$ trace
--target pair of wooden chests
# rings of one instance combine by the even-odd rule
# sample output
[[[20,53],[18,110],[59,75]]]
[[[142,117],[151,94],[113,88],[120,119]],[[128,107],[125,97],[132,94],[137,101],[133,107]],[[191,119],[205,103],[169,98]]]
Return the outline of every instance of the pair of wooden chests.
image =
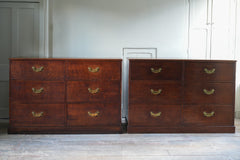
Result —
[[[11,58],[10,63],[10,120],[9,133],[123,133],[123,128],[121,122],[122,59],[61,59],[51,58],[47,59]],[[235,133],[234,120],[235,86],[235,61],[211,60],[174,60],[152,59],[129,59],[129,97],[127,133]]]

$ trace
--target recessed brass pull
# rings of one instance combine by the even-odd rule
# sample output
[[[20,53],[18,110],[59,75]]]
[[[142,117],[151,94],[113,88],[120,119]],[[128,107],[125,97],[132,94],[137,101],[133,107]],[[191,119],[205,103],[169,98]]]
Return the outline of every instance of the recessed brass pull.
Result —
[[[39,72],[43,71],[44,67],[42,66],[38,68],[37,68],[34,66],[32,66],[32,70],[35,72]]]
[[[162,91],[162,89],[160,89],[156,91],[154,89],[150,89],[151,93],[154,95],[159,95]]]
[[[44,90],[44,88],[37,89],[33,88],[32,87],[32,92],[36,94],[39,94],[43,92]]]
[[[210,70],[206,68],[204,68],[205,73],[207,74],[211,74],[215,73],[215,70],[217,69],[214,68]]]
[[[90,67],[88,67],[89,72],[95,73],[99,71],[101,69],[98,67],[94,69],[93,69]]]
[[[208,113],[204,111],[203,114],[205,117],[210,117],[214,116],[215,112],[213,111],[210,113]]]
[[[94,113],[88,112],[88,115],[91,117],[97,117],[98,116],[100,112],[98,111]]]
[[[157,69],[151,68],[151,72],[154,73],[160,73],[162,70],[162,68]]]
[[[37,118],[42,117],[44,112],[35,113],[33,110],[32,113],[33,117]]]
[[[151,110],[150,115],[155,118],[158,117],[162,116],[161,115],[161,112],[155,113],[154,114]]]
[[[100,89],[98,88],[94,89],[94,90],[90,88],[88,88],[89,93],[94,94],[98,93]]]
[[[203,91],[206,95],[210,95],[214,94],[215,90],[216,89],[206,90],[208,89],[203,89]]]

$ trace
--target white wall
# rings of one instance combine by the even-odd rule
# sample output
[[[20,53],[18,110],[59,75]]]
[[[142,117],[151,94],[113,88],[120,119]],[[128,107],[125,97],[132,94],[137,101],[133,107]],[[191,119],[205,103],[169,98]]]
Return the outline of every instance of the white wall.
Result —
[[[67,57],[108,58],[122,58],[122,48],[127,47],[153,47],[158,49],[158,58],[187,58],[188,20],[188,7],[187,0],[66,0],[53,0],[52,5],[52,20],[53,18],[52,27],[53,31],[52,36],[52,43],[53,57]]]

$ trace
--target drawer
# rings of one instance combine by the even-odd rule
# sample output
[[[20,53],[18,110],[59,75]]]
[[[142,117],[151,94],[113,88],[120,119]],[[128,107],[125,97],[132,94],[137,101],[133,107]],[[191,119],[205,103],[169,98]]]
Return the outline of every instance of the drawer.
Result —
[[[24,104],[12,103],[10,110],[10,122],[11,126],[15,126],[17,127],[21,126],[32,127],[39,126],[43,127],[56,126],[64,126],[65,118],[65,108],[64,104]]]
[[[186,62],[185,67],[185,81],[194,81],[192,82],[199,81],[197,82],[207,81],[211,82],[212,81],[222,81],[231,82],[235,80],[235,63],[225,62],[227,63],[213,62]]]
[[[60,103],[65,101],[65,84],[64,82],[48,81],[29,81],[15,80],[11,80],[11,94],[10,96],[11,100],[17,101],[23,103]]]
[[[95,102],[102,102],[104,101],[109,103],[112,102],[116,102],[120,103],[121,99],[121,82],[119,81],[95,81],[91,80],[93,81],[68,81],[67,84],[67,102],[90,102],[88,101]]]
[[[153,104],[155,105],[136,104],[130,104],[129,109],[129,125],[132,126],[175,126],[179,125],[180,121],[180,110],[181,106],[173,105],[159,105]]]
[[[68,104],[67,111],[68,113],[67,118],[68,116],[67,122],[68,126],[96,126],[94,127],[103,126],[112,126],[116,125],[120,126],[121,124],[121,113],[120,111],[121,107],[119,102],[119,104],[113,103],[115,104],[104,104],[96,103],[93,103],[89,104]]]
[[[182,113],[183,121],[184,125],[190,125],[197,126],[195,125],[211,126],[215,126],[234,125],[234,110],[233,106],[223,105],[185,105],[183,108]]]
[[[11,70],[10,75],[11,79],[24,80],[56,80],[56,81],[60,80],[64,80],[64,61],[45,61],[39,60],[41,61],[11,61]]]
[[[91,80],[95,79],[102,80],[120,80],[121,78],[121,70],[122,64],[121,66],[121,61],[91,61],[85,60],[83,61],[68,61],[67,64],[67,79],[70,80]]]
[[[129,99],[130,103],[151,103],[151,104],[155,103],[160,104],[179,104],[182,102],[181,99],[182,88],[180,82],[168,82],[150,81],[146,81],[140,80],[138,81],[132,81],[130,82]]]
[[[130,79],[133,80],[181,80],[182,76],[182,66],[183,62],[179,61],[175,61],[157,60],[130,60]]]
[[[185,84],[184,95],[184,104],[231,104],[231,106],[234,102],[234,93],[235,87],[234,89],[234,84],[230,83],[187,83],[189,84]]]

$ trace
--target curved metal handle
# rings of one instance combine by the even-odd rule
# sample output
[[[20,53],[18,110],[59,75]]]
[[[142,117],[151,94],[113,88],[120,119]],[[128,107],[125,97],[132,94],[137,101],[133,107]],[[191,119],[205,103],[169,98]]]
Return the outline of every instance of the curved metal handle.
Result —
[[[210,70],[206,68],[204,68],[205,73],[207,74],[211,74],[215,73],[216,69],[214,68]]]
[[[204,111],[203,114],[205,117],[210,117],[214,116],[215,112],[213,111],[210,113],[208,113]]]
[[[37,118],[42,117],[44,112],[35,113],[33,110],[32,113],[33,117]]]
[[[203,91],[206,95],[210,95],[214,94],[215,90],[216,89],[206,90],[208,89],[203,89]]]
[[[98,88],[94,89],[94,90],[90,88],[88,88],[89,93],[94,94],[98,93],[100,89]]]
[[[37,68],[34,66],[32,66],[32,70],[35,72],[39,72],[43,71],[44,67],[42,66]]]
[[[37,89],[33,88],[32,87],[32,92],[36,94],[39,94],[43,92],[44,90],[44,88]]]
[[[162,89],[160,89],[156,91],[154,89],[150,89],[151,93],[154,95],[159,95],[162,91]]]
[[[160,73],[162,70],[162,68],[157,69],[151,68],[151,72],[154,73]]]
[[[98,116],[100,112],[98,111],[94,112],[96,113],[91,113],[89,110],[88,115],[91,117],[97,117]]]
[[[162,116],[161,115],[161,112],[155,113],[154,114],[151,110],[150,115],[155,118],[158,117]]]
[[[88,67],[89,72],[95,73],[99,71],[101,69],[98,67],[94,69],[93,69],[90,67]]]

